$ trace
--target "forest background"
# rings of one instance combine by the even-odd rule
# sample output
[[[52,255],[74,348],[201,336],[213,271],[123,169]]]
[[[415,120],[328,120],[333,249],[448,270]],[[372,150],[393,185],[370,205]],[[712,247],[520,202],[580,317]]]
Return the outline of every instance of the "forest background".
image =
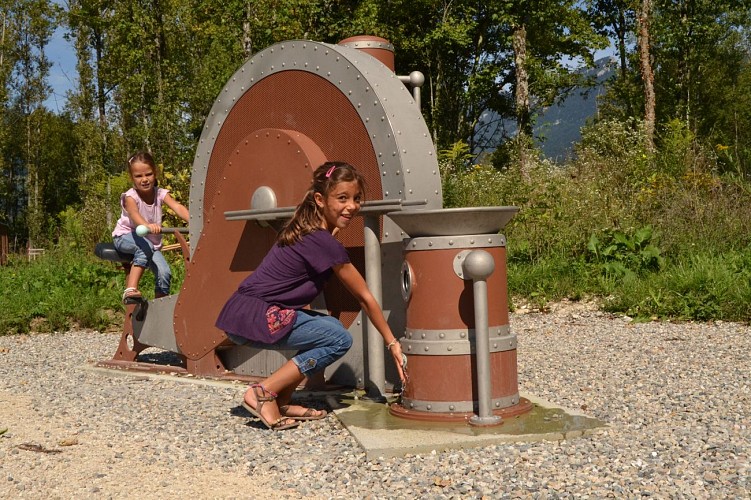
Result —
[[[334,43],[359,33],[380,36],[395,44],[397,73],[424,72],[423,112],[439,153],[445,206],[516,205],[522,209],[508,227],[509,285],[513,308],[526,302],[543,309],[552,299],[595,299],[600,307],[642,319],[751,320],[751,2],[747,0],[556,0],[552,1],[458,0],[145,0],[136,2],[117,0],[0,0],[0,227],[8,232],[13,254],[0,268],[0,332],[62,329],[72,325],[107,327],[118,304],[122,273],[91,256],[94,243],[109,239],[121,192],[128,188],[125,158],[138,148],[152,151],[160,164],[163,181],[179,200],[188,200],[192,160],[205,118],[222,87],[245,60],[274,43],[295,38]],[[565,162],[554,163],[540,156],[531,135],[540,112],[590,82],[574,67],[592,67],[594,52],[612,46],[616,69],[599,99],[597,115],[582,129],[582,139]],[[47,50],[53,31],[62,26],[76,51],[78,79],[62,112],[52,113],[43,105],[50,93]],[[31,262],[25,257],[27,248],[46,248],[46,255]],[[181,261],[173,260],[179,286]]]

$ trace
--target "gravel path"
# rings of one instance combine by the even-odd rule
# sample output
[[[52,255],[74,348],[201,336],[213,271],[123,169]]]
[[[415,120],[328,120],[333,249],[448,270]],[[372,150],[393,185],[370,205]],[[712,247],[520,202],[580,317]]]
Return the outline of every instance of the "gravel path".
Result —
[[[519,374],[521,390],[566,407],[582,409],[610,425],[589,436],[557,442],[518,443],[370,461],[334,416],[281,433],[267,432],[239,406],[243,387],[190,384],[132,376],[109,376],[87,368],[95,361],[109,358],[118,341],[115,335],[81,331],[62,334],[0,337],[0,431],[7,430],[0,438],[0,496],[6,498],[164,498],[184,494],[202,498],[547,498],[568,497],[749,498],[751,491],[751,327],[737,324],[636,324],[589,309],[568,308],[548,313],[512,314],[511,327],[519,335]]]

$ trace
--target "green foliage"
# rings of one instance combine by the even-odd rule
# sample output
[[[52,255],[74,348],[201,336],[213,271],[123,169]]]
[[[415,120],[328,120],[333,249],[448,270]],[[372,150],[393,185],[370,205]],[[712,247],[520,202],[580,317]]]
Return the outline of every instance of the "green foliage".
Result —
[[[575,158],[562,167],[537,159],[525,180],[520,174],[518,165],[512,163],[500,170],[482,165],[457,170],[445,159],[442,168],[445,206],[515,205],[522,209],[503,231],[508,238],[509,290],[515,301],[531,302],[542,307],[547,301],[565,298],[600,297],[609,309],[642,318],[708,319],[713,318],[751,320],[749,306],[744,302],[751,293],[746,267],[751,246],[751,186],[739,176],[718,176],[716,159],[678,121],[660,135],[661,149],[653,156],[644,151],[640,128],[613,121],[602,121],[585,130]]]
[[[656,245],[656,238],[650,225],[635,230],[631,229],[625,231],[608,229],[596,233],[592,233],[587,244],[588,256],[590,260],[598,265],[606,276],[632,278],[637,274],[652,271],[658,271],[665,264],[660,250]]]
[[[93,256],[93,250],[58,248],[30,262],[15,255],[7,266],[0,266],[0,335],[28,332],[32,329],[41,332],[59,332],[75,327],[90,328],[102,330],[115,326],[122,321],[120,300],[124,285],[124,273],[119,266],[100,260]],[[166,255],[173,271],[173,290],[178,290],[184,278],[184,266],[179,254],[167,251]],[[139,286],[147,298],[154,287],[153,274],[146,271]]]
[[[64,330],[76,324],[82,327],[105,328],[111,322],[105,310],[119,310],[119,292],[123,285],[122,271],[104,262],[97,262],[90,258],[81,258],[80,254],[62,251],[52,251],[30,262],[19,259],[13,260],[9,265],[0,268],[0,334],[26,332],[36,320],[36,330],[51,332]]]
[[[740,252],[733,251],[722,254],[712,254],[704,252],[684,257],[657,274],[649,275],[626,281],[620,287],[614,288],[604,305],[607,310],[625,313],[638,319],[651,319],[656,318],[705,321],[715,319],[723,319],[729,321],[751,321],[751,248]]]

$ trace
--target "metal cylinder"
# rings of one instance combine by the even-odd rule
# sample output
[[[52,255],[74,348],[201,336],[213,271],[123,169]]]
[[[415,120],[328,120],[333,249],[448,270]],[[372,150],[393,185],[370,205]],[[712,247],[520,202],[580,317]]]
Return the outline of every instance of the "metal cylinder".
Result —
[[[366,396],[371,399],[379,401],[385,401],[385,368],[383,340],[369,317],[366,322],[367,328],[367,355],[368,379],[365,384]],[[379,231],[379,221],[377,216],[365,216],[364,227],[365,269],[367,285],[377,302],[382,306],[382,290],[380,246],[378,237]]]
[[[462,261],[475,249],[481,249],[494,261],[495,269],[484,281],[487,299],[486,316],[488,335],[487,360],[490,392],[490,414],[501,416],[515,415],[532,409],[530,403],[519,398],[516,350],[517,342],[509,327],[506,273],[505,237],[497,234],[481,235],[422,237],[405,240],[402,273],[402,294],[406,304],[406,338],[401,342],[408,361],[408,380],[401,395],[401,402],[391,406],[391,413],[402,418],[438,421],[466,421],[479,411],[478,382],[475,370],[478,360],[476,350],[476,328],[473,281],[465,272]]]
[[[395,69],[395,63],[394,46],[387,40],[380,37],[368,35],[361,35],[350,37],[342,40],[337,44],[347,47],[358,49],[372,56],[383,64],[393,72]]]

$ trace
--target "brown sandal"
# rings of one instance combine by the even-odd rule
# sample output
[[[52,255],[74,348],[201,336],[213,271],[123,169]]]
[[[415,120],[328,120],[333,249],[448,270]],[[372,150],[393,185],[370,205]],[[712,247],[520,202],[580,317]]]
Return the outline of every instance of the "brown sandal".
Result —
[[[253,390],[257,401],[256,408],[251,407],[244,399],[242,405],[248,411],[256,417],[271,430],[285,430],[299,426],[299,422],[287,417],[283,416],[273,422],[269,422],[262,416],[261,412],[264,404],[268,402],[274,402],[279,394],[267,390],[260,384],[254,384],[249,387]]]
[[[290,418],[294,420],[298,420],[302,421],[307,420],[317,420],[325,418],[327,415],[327,410],[319,410],[311,408],[300,407],[304,409],[303,415],[292,415],[288,413],[289,409],[291,405],[284,405],[279,408],[280,414],[284,417]],[[319,414],[315,414],[315,412],[320,412]]]

